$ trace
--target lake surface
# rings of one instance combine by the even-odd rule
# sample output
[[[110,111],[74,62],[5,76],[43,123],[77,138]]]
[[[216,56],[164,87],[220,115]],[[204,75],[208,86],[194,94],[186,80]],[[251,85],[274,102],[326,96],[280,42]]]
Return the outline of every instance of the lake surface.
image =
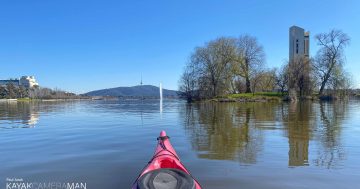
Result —
[[[165,100],[160,108],[159,100],[122,100],[120,101],[82,101],[60,102],[18,102],[0,103],[0,188],[6,188],[6,178],[19,178],[27,182],[69,182],[86,183],[88,189],[113,188],[125,189],[130,187],[140,171],[151,158],[156,144],[156,138],[161,130],[166,130],[183,163],[199,181],[205,189],[225,188],[270,189],[336,188],[349,189],[360,188],[360,101],[325,103],[311,102],[299,103],[202,103],[189,105],[182,101],[174,100]]]

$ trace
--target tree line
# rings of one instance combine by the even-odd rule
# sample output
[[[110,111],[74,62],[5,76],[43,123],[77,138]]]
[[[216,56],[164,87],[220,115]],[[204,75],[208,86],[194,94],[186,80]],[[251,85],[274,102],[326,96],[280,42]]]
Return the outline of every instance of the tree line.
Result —
[[[329,95],[338,97],[345,96],[352,85],[352,81],[350,75],[344,70],[345,56],[344,50],[350,44],[350,39],[348,35],[339,30],[334,29],[326,33],[321,33],[315,36],[315,39],[319,49],[314,57],[309,57],[301,56],[285,62],[280,68],[270,68],[266,67],[265,58],[265,53],[263,47],[258,41],[256,37],[248,35],[242,35],[238,37],[220,37],[210,41],[201,46],[194,49],[187,63],[179,81],[179,89],[181,96],[189,101],[212,98],[229,94],[240,93],[271,92],[276,91],[288,95],[290,99],[295,100],[299,98],[305,98],[316,94],[320,96],[324,96]]]
[[[75,95],[77,94],[67,92],[59,89],[51,89],[44,87],[40,87],[38,86],[30,88],[26,88],[23,86],[18,86],[11,83],[9,83],[3,86],[0,86],[0,99],[15,99],[20,98],[41,99],[70,99],[79,98],[82,96]]]

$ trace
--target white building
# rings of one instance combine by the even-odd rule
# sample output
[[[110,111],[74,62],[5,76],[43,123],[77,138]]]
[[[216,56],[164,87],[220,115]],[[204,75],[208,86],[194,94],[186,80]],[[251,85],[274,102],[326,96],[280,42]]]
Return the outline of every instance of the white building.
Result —
[[[20,85],[25,87],[27,88],[31,88],[35,86],[38,86],[39,85],[36,81],[34,76],[22,76],[20,79],[19,83]]]
[[[289,61],[291,61],[295,58],[309,57],[309,47],[310,45],[309,34],[310,36],[309,32],[305,32],[304,29],[297,26],[293,26],[289,28]]]

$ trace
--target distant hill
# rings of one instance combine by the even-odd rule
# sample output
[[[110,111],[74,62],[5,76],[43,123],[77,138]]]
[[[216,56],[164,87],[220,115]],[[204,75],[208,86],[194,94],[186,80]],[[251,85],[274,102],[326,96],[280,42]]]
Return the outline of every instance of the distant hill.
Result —
[[[142,97],[140,96],[147,97],[159,97],[159,87],[154,86],[150,85],[137,85],[139,86],[125,87],[120,87],[105,89],[97,90],[86,93],[83,95],[94,96],[115,96],[134,97]],[[178,91],[173,90],[163,89],[163,97],[177,97],[177,93]]]

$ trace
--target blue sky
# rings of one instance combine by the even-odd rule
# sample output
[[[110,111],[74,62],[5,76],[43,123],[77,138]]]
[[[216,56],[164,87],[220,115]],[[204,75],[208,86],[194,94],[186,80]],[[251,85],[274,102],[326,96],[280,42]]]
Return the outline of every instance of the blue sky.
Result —
[[[326,32],[334,28],[341,29],[351,37],[351,44],[346,50],[347,61],[346,68],[355,77],[356,87],[360,87],[360,50],[360,1],[333,1],[329,0],[307,1],[217,1],[213,0],[202,1],[186,0],[176,1],[126,1],[54,0],[2,0],[0,4],[0,78],[4,79],[26,75],[35,75],[40,85],[52,88],[58,88],[78,93],[86,92],[91,90],[121,86],[130,86],[139,84],[142,74],[144,84],[158,85],[162,81],[164,88],[176,89],[180,75],[190,55],[194,48],[220,36],[238,36],[242,34],[249,34],[255,36],[264,47],[267,57],[267,67],[279,67],[288,57],[288,28],[293,25],[297,25],[311,31],[311,56],[316,54],[317,46],[313,37],[320,32]]]

